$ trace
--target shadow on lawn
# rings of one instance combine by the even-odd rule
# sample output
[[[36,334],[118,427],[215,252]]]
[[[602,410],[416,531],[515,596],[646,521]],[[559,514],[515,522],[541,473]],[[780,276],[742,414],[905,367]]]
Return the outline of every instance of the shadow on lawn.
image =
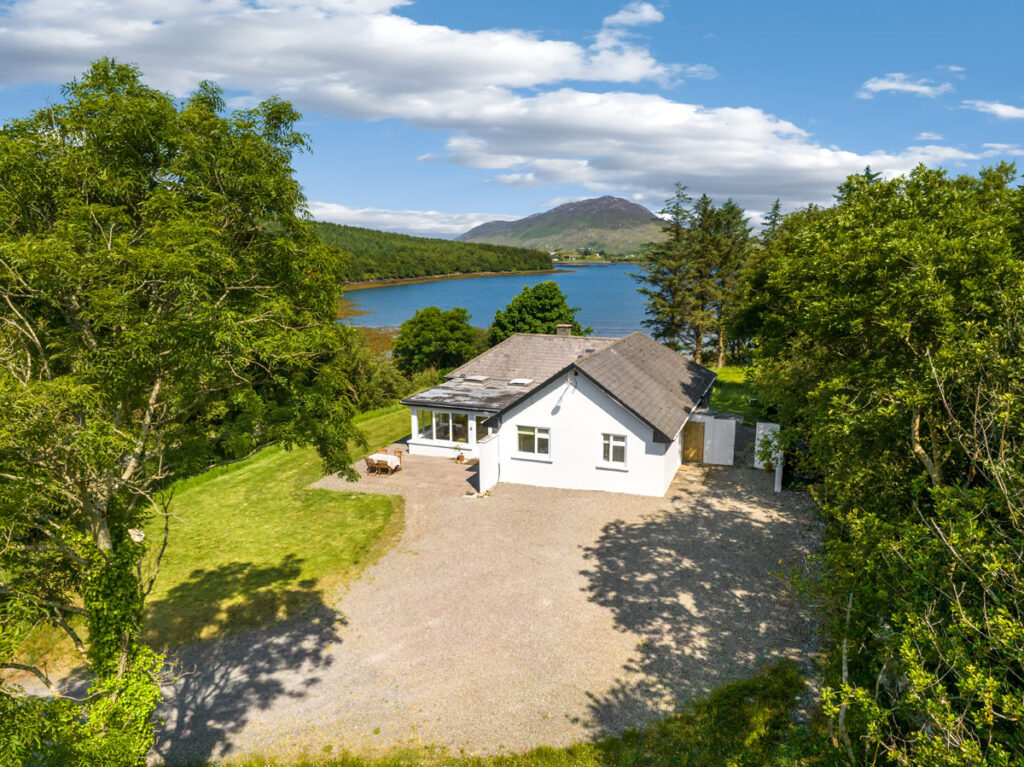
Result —
[[[209,570],[195,570],[189,580],[171,590],[164,601],[154,604],[152,616],[165,640],[173,641],[175,628],[198,625],[220,629],[280,618],[269,625],[233,633],[221,639],[194,642],[167,655],[174,681],[166,687],[159,713],[164,722],[157,732],[156,752],[167,764],[199,764],[231,754],[230,738],[247,724],[251,712],[267,707],[279,696],[299,698],[319,682],[316,671],[331,665],[328,647],[339,642],[338,626],[345,624],[344,618],[325,604],[313,581],[295,583],[302,561],[289,554],[279,565],[261,566],[250,563],[233,563]],[[301,678],[301,684],[286,684],[287,678]],[[221,610],[220,599],[232,601]],[[189,638],[188,633],[179,636],[182,642]]]
[[[746,675],[778,657],[799,655],[810,639],[810,627],[801,604],[790,595],[779,571],[802,566],[817,537],[808,531],[807,505],[793,494],[772,495],[770,477],[751,469],[710,470],[706,486],[674,495],[660,510],[638,523],[613,522],[605,526],[598,541],[584,553],[591,566],[585,572],[590,600],[611,610],[617,627],[641,636],[635,656],[624,668],[623,678],[604,695],[591,694],[589,725],[595,736],[614,734],[650,723],[719,685]],[[756,513],[743,505],[749,503],[762,508]]]

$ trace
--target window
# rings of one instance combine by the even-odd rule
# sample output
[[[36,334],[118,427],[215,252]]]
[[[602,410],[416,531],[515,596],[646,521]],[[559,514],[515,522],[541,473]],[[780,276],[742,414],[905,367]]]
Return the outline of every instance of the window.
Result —
[[[475,416],[476,428],[476,439],[479,441],[494,433],[494,427],[488,427],[484,426],[484,422],[488,419],[488,416]]]
[[[518,444],[519,452],[542,455],[549,455],[550,430],[546,428],[518,426]]]
[[[429,410],[419,410],[417,416],[417,421],[420,437],[426,439],[433,439],[433,412]]]
[[[626,437],[622,435],[603,434],[603,441],[602,460],[606,463],[614,463],[625,464],[626,446]]]
[[[468,443],[468,414],[462,413],[456,413],[451,415],[452,431],[452,440],[461,443]]]
[[[435,435],[433,439],[447,441],[451,441],[451,414],[444,412],[435,412],[435,418],[434,429]]]

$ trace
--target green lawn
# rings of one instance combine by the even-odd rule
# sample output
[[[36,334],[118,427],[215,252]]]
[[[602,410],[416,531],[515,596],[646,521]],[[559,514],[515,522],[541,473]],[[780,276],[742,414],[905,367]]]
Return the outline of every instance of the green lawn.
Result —
[[[158,649],[292,615],[313,606],[379,556],[398,535],[402,526],[401,498],[308,489],[321,475],[320,460],[312,448],[287,451],[273,445],[244,460],[174,484],[169,544],[148,607],[146,639]],[[370,443],[366,451],[353,447],[354,458],[408,435],[408,409],[398,406],[365,414],[356,420]],[[48,627],[37,631],[24,650],[25,661],[61,666],[75,661],[73,650],[60,631]],[[163,520],[153,520],[146,533],[151,541],[161,540]]]
[[[739,366],[725,366],[714,370],[719,376],[713,388],[710,407],[718,412],[744,414],[744,422],[751,425],[759,418],[763,417],[759,406],[754,401],[755,395],[751,386],[746,383],[746,376],[747,368]]]
[[[790,718],[804,683],[793,662],[779,661],[752,678],[724,685],[681,711],[643,729],[589,743],[580,743],[567,748],[539,748],[523,754],[482,757],[454,756],[427,750],[394,751],[378,757],[363,757],[329,749],[317,756],[305,760],[285,762],[257,759],[239,762],[246,767],[407,767],[424,764],[440,767],[624,767],[636,765],[671,765],[679,767],[760,767],[774,764],[780,742],[791,729]]]

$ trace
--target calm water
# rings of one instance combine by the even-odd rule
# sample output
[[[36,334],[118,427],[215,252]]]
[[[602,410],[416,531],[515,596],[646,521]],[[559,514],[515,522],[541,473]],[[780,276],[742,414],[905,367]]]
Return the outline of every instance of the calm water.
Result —
[[[397,326],[414,314],[417,309],[428,306],[437,306],[444,310],[462,306],[470,312],[472,325],[489,326],[497,309],[503,309],[524,286],[532,286],[547,280],[555,280],[568,298],[570,306],[581,308],[577,318],[582,325],[592,327],[598,336],[621,336],[640,329],[644,316],[642,296],[637,292],[638,282],[631,276],[637,273],[637,267],[626,265],[580,267],[572,272],[542,275],[506,275],[397,285],[347,292],[345,297],[353,300],[356,309],[369,312],[349,320],[352,324],[371,327]]]

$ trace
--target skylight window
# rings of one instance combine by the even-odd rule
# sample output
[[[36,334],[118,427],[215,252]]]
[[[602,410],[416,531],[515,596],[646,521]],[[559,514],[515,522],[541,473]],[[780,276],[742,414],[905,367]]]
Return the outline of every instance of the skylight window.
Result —
[[[525,378],[514,378],[509,381],[509,385],[514,386],[522,387],[526,387],[533,383],[535,379]]]

